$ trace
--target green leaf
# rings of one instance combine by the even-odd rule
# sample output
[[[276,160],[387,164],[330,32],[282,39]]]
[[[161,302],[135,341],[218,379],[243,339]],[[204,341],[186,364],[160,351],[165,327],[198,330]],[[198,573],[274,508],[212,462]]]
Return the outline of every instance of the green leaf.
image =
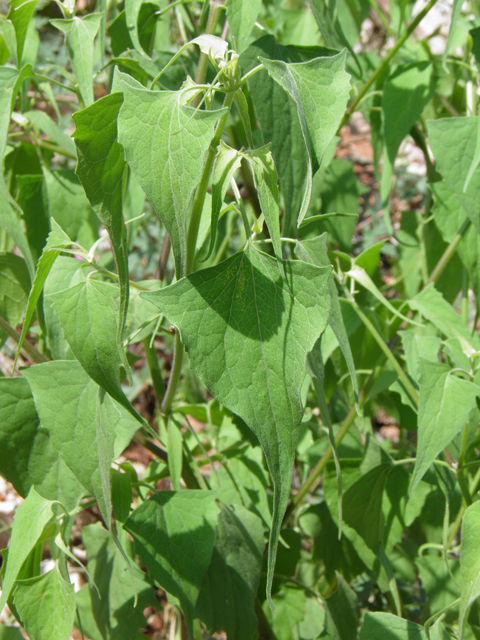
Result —
[[[72,631],[75,612],[75,605],[74,586],[63,578],[57,566],[44,575],[17,582],[13,593],[13,602],[21,621],[22,626],[30,637],[36,640],[68,640]]]
[[[265,219],[270,235],[276,257],[280,260],[282,259],[282,251],[280,237],[279,208],[278,176],[269,145],[253,150],[248,150],[243,154],[251,166],[255,184],[257,191],[261,209]]]
[[[375,467],[363,475],[347,489],[343,496],[343,515],[346,523],[357,531],[370,549],[375,550],[383,539],[384,527],[385,523],[382,508],[383,494],[389,473],[392,467],[391,463],[385,463]]]
[[[193,623],[195,608],[202,581],[211,560],[215,539],[215,529],[218,510],[214,492],[190,490],[179,492],[159,492],[135,509],[125,524],[125,528],[135,539],[137,550],[144,565],[148,567],[150,575],[156,582],[179,600],[186,618],[190,639],[193,640]]]
[[[113,93],[99,100],[86,109],[74,114],[76,129],[74,135],[78,157],[77,172],[93,209],[107,230],[113,247],[120,283],[120,295],[119,318],[117,333],[117,346],[121,361],[128,375],[130,371],[123,342],[129,301],[129,281],[127,235],[123,212],[124,177],[126,172],[126,166],[123,149],[117,141],[117,117],[124,98],[121,93]]]
[[[265,604],[263,605],[264,611],[269,621],[278,640],[289,640],[293,637],[292,633],[296,631],[298,627],[304,620],[306,608],[306,596],[302,589],[295,585],[286,584],[282,586],[278,592],[274,595],[273,600],[275,607],[274,611],[269,610]],[[322,610],[316,610],[317,616],[321,619]]]
[[[54,503],[41,497],[32,487],[25,501],[17,508],[11,535],[7,564],[4,576],[0,601],[0,610],[4,607],[10,595],[15,582],[24,562],[31,551],[35,547],[41,536],[45,527],[53,517],[52,507]]]
[[[25,42],[26,39],[28,26],[36,6],[37,0],[10,0],[10,10],[7,17],[12,23],[14,27],[16,36],[16,59],[17,67],[21,67]]]
[[[141,294],[147,299],[157,305],[177,328],[189,354],[192,367],[219,402],[241,417],[259,438],[268,463],[274,486],[274,510],[269,549],[269,591],[271,586],[280,525],[288,501],[295,450],[303,411],[300,394],[306,371],[306,357],[325,327],[330,314],[330,298],[328,290],[330,270],[298,261],[283,262],[284,275],[280,272],[277,262],[251,245],[243,252],[239,252],[217,266],[197,272],[158,292]]]
[[[388,203],[395,160],[401,143],[408,134],[413,125],[417,122],[424,108],[430,100],[433,94],[434,88],[433,65],[429,62],[418,62],[399,66],[385,84],[383,93],[382,104],[384,119],[385,140],[384,145],[384,161],[381,192],[384,211],[388,213],[389,209]],[[390,220],[388,216],[387,221],[391,225]]]
[[[29,297],[21,334],[17,349],[17,358],[28,330],[38,301],[42,292],[44,284],[53,265],[61,250],[72,245],[71,241],[58,224],[52,218],[51,222],[52,230],[48,237],[41,256],[38,262],[36,271]]]
[[[124,147],[127,161],[137,180],[144,190],[170,235],[178,275],[182,273],[185,265],[188,216],[195,190],[201,178],[209,146],[214,135],[216,123],[225,110],[206,111],[198,110],[186,105],[189,93],[185,91],[148,91],[139,85],[132,86],[128,76],[117,71],[115,75],[116,86],[124,92],[124,100],[118,119],[119,141]]]
[[[427,634],[422,626],[408,620],[393,615],[389,613],[377,612],[373,613],[367,612],[365,618],[360,634],[360,640],[428,640]]]
[[[43,175],[17,175],[17,201],[23,213],[23,219],[26,229],[26,235],[35,263],[37,263],[41,255],[51,229],[46,196],[45,181]]]
[[[214,164],[212,174],[212,206],[210,230],[210,244],[208,252],[202,261],[206,261],[211,255],[213,251],[216,239],[218,220],[224,203],[225,195],[235,171],[240,167],[242,156],[237,150],[230,147],[220,140]]]
[[[18,627],[8,626],[2,624],[0,627],[0,640],[23,640],[23,635]]]
[[[422,316],[431,322],[446,336],[452,338],[458,338],[458,334],[468,341],[472,343],[475,348],[480,348],[480,341],[477,334],[472,334],[459,315],[451,305],[447,303],[441,294],[437,291],[432,283],[409,301],[409,306],[414,310],[420,312]]]
[[[245,49],[249,42],[251,33],[256,21],[262,5],[261,0],[249,0],[247,3],[242,0],[226,0],[227,16],[231,33],[235,39],[236,51],[240,54]]]
[[[86,107],[90,106],[94,102],[93,85],[93,56],[94,48],[93,44],[102,20],[103,14],[99,13],[91,13],[81,18],[75,17],[71,19],[54,19],[49,22],[65,34],[66,43],[74,74],[77,81],[79,90]]]
[[[346,107],[350,91],[350,76],[345,70],[346,50],[335,56],[319,58],[304,63],[290,64],[281,61],[260,59],[271,76],[289,95],[296,106],[307,153],[307,181],[303,203],[298,218],[297,225],[301,224],[308,209],[312,190],[313,166],[312,154],[314,153],[319,164],[327,147],[337,130]]]
[[[65,133],[61,127],[57,125],[45,111],[36,110],[24,112],[22,115],[49,137],[59,146],[64,148],[68,153],[74,157],[76,154],[75,145],[71,137]]]
[[[99,523],[83,528],[82,539],[87,552],[89,573],[94,579],[98,592],[92,584],[85,585],[76,595],[83,632],[93,640],[131,640],[139,629],[145,626],[145,618],[142,610],[151,605],[158,605],[151,583],[146,574],[135,565],[132,566],[135,588],[134,588],[128,566],[109,534]],[[134,608],[135,597],[137,602]]]
[[[463,517],[461,533],[460,563],[462,575],[460,606],[460,612],[459,616],[460,628],[459,638],[462,640],[466,618],[471,605],[480,597],[480,557],[479,550],[480,528],[480,502],[475,502],[467,508]]]
[[[27,65],[19,72],[4,66],[3,78],[1,73],[2,69],[0,66],[0,207],[2,211],[0,218],[0,226],[9,234],[24,257],[29,269],[30,276],[33,278],[35,268],[33,259],[19,215],[20,211],[18,206],[10,195],[4,179],[4,161],[13,104],[22,80],[31,73],[31,66]]]
[[[344,321],[339,299],[337,288],[332,278],[329,283],[329,289],[331,304],[331,311],[329,320],[329,324],[334,333],[346,362],[352,383],[358,413],[361,414],[358,402],[358,396],[359,392],[355,366],[346,328]],[[319,266],[329,266],[330,262],[327,252],[327,233],[315,238],[304,240],[301,242],[297,242],[295,250],[300,259],[306,262],[310,262]]]
[[[115,298],[119,289],[111,284],[91,279],[49,296],[54,311],[60,322],[65,338],[77,359],[91,378],[108,393],[136,419],[144,425],[143,420],[132,406],[125,396],[120,383],[120,369],[121,361],[117,346],[113,336],[117,335],[116,310]]]
[[[30,278],[28,268],[24,259],[12,253],[0,253],[0,316],[4,318],[11,326],[16,327],[22,319],[27,303],[30,286]]]
[[[41,426],[28,382],[23,377],[0,378],[0,473],[11,483],[22,497],[26,497],[31,487],[34,486],[37,493],[47,499],[60,501],[68,509],[74,509],[85,492],[73,474],[53,448],[47,430]]]
[[[35,404],[43,427],[48,429],[53,447],[60,455],[82,485],[96,497],[106,518],[110,518],[111,509],[110,498],[110,466],[114,456],[118,456],[130,440],[138,425],[124,409],[107,396],[103,392],[86,374],[77,361],[54,361],[28,368],[23,372],[29,383],[35,400]]]
[[[468,215],[478,232],[480,233],[480,165],[474,171],[468,184],[468,188],[464,191],[465,184],[475,153],[478,129],[480,116],[467,117],[444,118],[434,121],[428,121],[428,141],[435,157],[437,170],[441,173],[450,188]]]
[[[336,634],[335,638],[339,640],[350,640],[357,635],[358,620],[357,607],[357,598],[355,593],[341,575],[337,573],[336,580],[336,586],[333,592],[325,601],[325,606],[335,628]]]
[[[263,526],[259,518],[240,505],[233,509],[221,504],[217,523],[215,544],[212,555],[212,559],[202,583],[199,597],[196,606],[195,614],[205,623],[210,632],[224,630],[230,640],[242,640],[253,637],[257,626],[257,620],[254,609],[254,602],[258,590],[264,545]]]
[[[421,359],[419,368],[420,374],[420,395],[418,419],[418,443],[415,467],[411,483],[410,492],[411,494],[432,463],[441,452],[461,430],[468,421],[470,412],[477,406],[476,399],[480,394],[480,387],[472,382],[461,379],[452,374],[450,368],[446,365]]]

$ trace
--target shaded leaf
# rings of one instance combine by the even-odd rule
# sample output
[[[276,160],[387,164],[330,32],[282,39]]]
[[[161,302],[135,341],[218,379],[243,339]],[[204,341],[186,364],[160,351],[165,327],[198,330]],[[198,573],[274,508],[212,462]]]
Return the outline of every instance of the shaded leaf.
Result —
[[[199,597],[196,606],[195,614],[203,621],[211,632],[224,630],[230,640],[243,640],[253,637],[257,626],[257,619],[254,609],[254,603],[258,588],[264,548],[263,526],[259,518],[240,505],[232,509],[220,504],[220,511],[217,522],[215,544],[212,555],[212,559],[202,583]]]
[[[389,613],[377,612],[373,613],[367,612],[365,618],[364,623],[360,632],[359,640],[429,640],[423,627],[413,622],[393,615]]]
[[[12,378],[0,378],[0,473],[11,483],[22,497],[26,497],[31,487],[34,486],[37,493],[48,500],[58,500],[70,510],[76,507],[80,498],[85,494],[85,490],[78,483],[77,479],[52,447],[48,431],[40,425],[32,394],[26,379],[19,377]]]
[[[30,286],[30,278],[28,268],[24,259],[12,253],[0,253],[0,316],[4,318],[11,326],[16,327],[22,319],[27,303]]]
[[[144,565],[148,567],[150,575],[156,582],[179,600],[186,618],[189,637],[193,640],[193,621],[196,604],[201,584],[211,560],[215,539],[215,529],[218,512],[214,492],[190,490],[178,492],[159,492],[135,509],[125,524],[125,529],[134,537],[136,548]]]

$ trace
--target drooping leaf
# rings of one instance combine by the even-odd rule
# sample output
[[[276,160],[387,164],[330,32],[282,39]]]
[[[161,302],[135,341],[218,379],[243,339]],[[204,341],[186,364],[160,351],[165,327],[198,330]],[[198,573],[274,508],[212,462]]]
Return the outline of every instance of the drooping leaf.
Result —
[[[55,261],[62,249],[69,247],[73,244],[70,239],[56,222],[52,218],[51,222],[52,230],[48,237],[41,256],[38,262],[34,280],[30,291],[21,334],[17,349],[17,358],[23,343],[23,341],[29,329],[37,303],[42,292],[45,281]]]
[[[225,110],[206,111],[194,109],[186,104],[188,93],[184,91],[148,91],[139,85],[134,87],[128,76],[116,71],[115,79],[117,86],[124,94],[124,101],[118,117],[119,141],[124,147],[127,161],[137,180],[144,190],[170,235],[178,274],[183,273],[186,257],[186,250],[188,214],[195,190],[201,178],[209,146],[214,134],[216,123]]]
[[[285,204],[285,216],[282,228],[285,235],[293,233],[299,213],[302,207],[308,175],[305,169],[309,161],[296,104],[285,90],[264,69],[248,79],[248,86],[261,128],[264,142],[272,144],[272,154],[279,176],[280,188]],[[268,35],[257,40],[243,52],[240,58],[240,65],[245,73],[259,65],[259,56],[263,59],[280,60],[290,63],[308,60],[311,56],[311,49],[291,46],[285,47],[277,43],[272,35]],[[336,54],[335,51],[319,47],[316,56]]]
[[[224,630],[230,640],[242,640],[253,637],[257,624],[257,620],[254,609],[254,604],[259,582],[264,544],[263,527],[259,518],[243,507],[230,508],[221,504],[217,523],[215,544],[212,555],[212,559],[202,583],[199,597],[196,606],[195,614],[203,621],[211,632]]]
[[[51,229],[46,194],[45,181],[43,175],[17,175],[17,190],[18,188],[17,201],[23,213],[22,217],[26,230],[26,236],[36,265],[41,255]]]
[[[193,640],[193,622],[196,604],[201,584],[211,560],[215,539],[215,529],[218,510],[214,492],[191,490],[178,492],[159,492],[135,509],[125,524],[125,528],[134,538],[137,551],[153,579],[170,593],[179,599],[186,618],[190,639]]]
[[[99,100],[86,109],[74,114],[76,129],[74,135],[78,158],[77,172],[93,209],[107,230],[113,247],[119,277],[120,291],[119,321],[117,331],[117,346],[122,363],[127,373],[130,373],[123,342],[129,301],[129,279],[127,241],[127,235],[123,212],[124,177],[126,172],[126,166],[123,149],[117,141],[117,118],[124,97],[119,93],[113,93]]]
[[[337,288],[332,278],[329,283],[329,290],[331,302],[331,312],[329,320],[329,324],[334,333],[346,362],[351,379],[357,405],[357,411],[360,413],[358,402],[358,382],[356,374],[355,365],[340,305]],[[323,234],[315,238],[305,240],[296,243],[296,252],[300,258],[306,262],[310,262],[319,266],[327,266],[331,264],[327,253],[327,235]]]
[[[463,637],[466,618],[471,605],[480,597],[480,556],[479,551],[480,529],[480,502],[475,502],[467,508],[463,517],[461,534],[460,563],[462,576],[460,606],[460,630],[459,639]]]
[[[276,60],[261,59],[269,74],[289,95],[297,107],[299,120],[307,153],[307,180],[303,203],[296,224],[301,225],[307,211],[311,196],[313,172],[312,154],[315,154],[318,164],[322,160],[325,150],[336,132],[346,107],[350,91],[350,76],[345,70],[346,50],[335,56],[319,58],[304,63],[290,64]]]
[[[35,110],[23,112],[22,115],[49,137],[57,144],[64,149],[70,154],[75,157],[76,154],[75,145],[71,137],[65,133],[61,127],[55,123],[49,115],[45,111]]]
[[[470,412],[477,406],[476,399],[480,394],[480,387],[474,383],[457,377],[451,373],[450,367],[440,363],[427,361],[421,359],[419,368],[420,374],[420,397],[418,419],[418,443],[416,460],[414,472],[411,482],[410,493],[413,491],[432,463],[441,452],[461,430],[468,421]]]
[[[12,253],[2,252],[0,255],[0,316],[4,318],[8,323],[14,327],[21,321],[26,307],[30,288],[30,276],[24,259]]]
[[[213,168],[212,177],[212,207],[210,231],[210,244],[208,252],[203,261],[207,260],[213,252],[216,238],[218,221],[225,197],[226,192],[229,187],[230,181],[236,171],[240,167],[241,161],[241,156],[239,152],[220,141]]]
[[[80,18],[76,17],[69,19],[59,19],[51,20],[51,24],[57,28],[65,34],[66,43],[74,74],[77,81],[81,95],[86,107],[90,106],[94,102],[93,85],[93,55],[94,49],[93,44],[102,20],[103,14],[99,13],[91,13]]]
[[[117,310],[115,300],[118,290],[116,286],[90,278],[86,281],[49,296],[54,311],[60,322],[65,338],[77,359],[91,378],[108,393],[136,419],[143,424],[144,422],[125,396],[120,383],[120,355],[114,338],[117,334]]]
[[[53,447],[60,455],[81,484],[97,498],[103,513],[111,513],[110,494],[110,466],[114,456],[118,456],[130,440],[138,425],[126,411],[109,397],[101,394],[102,390],[87,375],[77,361],[54,361],[28,368],[23,372],[31,387],[37,410],[43,427],[48,429]]]
[[[146,626],[143,611],[147,606],[158,604],[151,583],[145,573],[135,565],[132,566],[135,588],[134,588],[127,564],[110,536],[100,523],[83,528],[82,537],[88,559],[88,570],[94,581],[99,593],[92,584],[85,585],[76,596],[82,629],[85,634],[93,640],[131,640],[142,626]],[[137,597],[137,603],[134,608],[135,597]]]
[[[358,620],[357,605],[357,598],[355,593],[341,575],[337,572],[336,581],[336,586],[334,590],[325,601],[325,606],[328,613],[334,626],[336,634],[335,637],[339,640],[349,640],[357,635]]]
[[[270,145],[265,146],[254,150],[245,151],[244,155],[251,167],[257,191],[261,209],[265,219],[270,235],[276,257],[280,260],[282,259],[282,252],[280,238],[279,205],[278,182],[278,176],[270,149]]]
[[[399,66],[385,84],[383,93],[382,104],[384,119],[385,140],[384,145],[384,160],[381,192],[386,221],[391,225],[389,215],[389,196],[394,163],[401,143],[408,134],[411,128],[418,120],[424,108],[433,94],[434,87],[433,76],[433,65],[429,62],[421,62]]]
[[[280,525],[289,495],[293,462],[302,412],[300,393],[306,370],[306,356],[326,326],[330,313],[330,297],[328,291],[330,268],[321,268],[298,261],[283,262],[285,274],[281,275],[276,261],[249,245],[245,251],[236,254],[217,266],[197,272],[158,292],[141,294],[158,306],[178,329],[189,354],[192,367],[219,402],[241,417],[258,437],[266,456],[274,487],[274,510],[269,549],[269,591],[271,586]]]
[[[428,640],[428,637],[423,627],[415,623],[388,613],[378,612],[373,613],[367,612],[365,618],[360,634],[360,640]]]
[[[40,424],[30,387],[24,378],[16,377],[12,378],[0,378],[0,472],[15,488],[22,497],[26,497],[31,487],[34,486],[37,493],[48,500],[58,500],[69,509],[74,509],[85,492],[73,474],[52,446],[48,432]]]
[[[467,341],[472,343],[474,347],[480,348],[480,341],[477,334],[471,332],[462,320],[462,318],[435,288],[433,282],[409,301],[409,306],[413,309],[421,313],[423,317],[433,323],[446,337],[457,338],[459,334]]]
[[[467,189],[464,191],[465,184],[475,153],[477,137],[479,116],[466,117],[444,118],[433,121],[428,121],[428,141],[435,157],[436,167],[469,216],[476,229],[480,234],[480,166],[478,166],[471,176]]]
[[[75,612],[75,606],[74,585],[67,582],[61,574],[56,565],[52,570],[40,576],[17,582],[13,593],[13,601],[23,627],[30,637],[36,640],[68,640],[72,631]]]
[[[241,0],[227,0],[226,4],[227,14],[230,29],[232,34],[235,39],[236,49],[238,53],[242,53],[248,44],[251,33],[256,21],[262,5],[261,0],[250,0],[248,3]]]
[[[15,582],[25,560],[40,538],[45,527],[53,517],[52,507],[54,503],[41,497],[32,487],[25,501],[17,508],[11,535],[7,564],[4,576],[0,601],[0,610],[4,607],[10,595]]]
[[[19,68],[21,67],[24,49],[28,26],[36,6],[37,0],[10,0],[10,10],[7,17],[10,20],[14,27],[16,36],[16,61]]]

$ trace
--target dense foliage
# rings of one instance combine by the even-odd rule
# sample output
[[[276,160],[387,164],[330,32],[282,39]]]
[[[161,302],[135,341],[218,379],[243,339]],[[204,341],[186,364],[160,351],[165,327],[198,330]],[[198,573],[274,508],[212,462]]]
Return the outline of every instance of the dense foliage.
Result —
[[[480,553],[480,384],[478,323],[480,308],[480,117],[476,115],[480,43],[480,4],[455,0],[446,23],[427,36],[421,29],[437,0],[418,6],[406,0],[324,0],[84,1],[13,0],[0,20],[0,333],[0,472],[24,499],[15,514],[9,547],[3,551],[1,609],[8,603],[11,625],[0,626],[0,638],[21,638],[15,618],[32,640],[68,640],[73,628],[91,640],[127,640],[153,637],[144,614],[170,607],[174,618],[158,637],[201,639],[223,630],[228,640],[479,639]],[[426,175],[413,175],[396,159],[406,140],[421,156]],[[372,162],[348,153],[348,139],[363,122]],[[70,575],[78,564],[84,580],[76,593]],[[131,453],[141,451],[148,461],[141,474]],[[85,512],[97,522],[82,527]]]

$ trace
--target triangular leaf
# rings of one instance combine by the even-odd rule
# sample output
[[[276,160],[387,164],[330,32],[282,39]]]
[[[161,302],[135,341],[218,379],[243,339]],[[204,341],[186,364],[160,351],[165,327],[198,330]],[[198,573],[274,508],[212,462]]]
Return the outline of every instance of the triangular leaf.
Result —
[[[251,244],[245,251],[236,254],[217,266],[197,272],[158,292],[141,295],[157,305],[177,328],[189,354],[191,365],[219,402],[241,417],[258,437],[267,459],[274,486],[274,511],[269,547],[268,592],[270,592],[281,521],[288,501],[296,446],[302,414],[301,389],[306,372],[306,357],[325,327],[330,314],[330,298],[328,290],[330,270],[298,261],[287,261],[282,264],[285,273],[281,273],[276,260],[258,251]]]

